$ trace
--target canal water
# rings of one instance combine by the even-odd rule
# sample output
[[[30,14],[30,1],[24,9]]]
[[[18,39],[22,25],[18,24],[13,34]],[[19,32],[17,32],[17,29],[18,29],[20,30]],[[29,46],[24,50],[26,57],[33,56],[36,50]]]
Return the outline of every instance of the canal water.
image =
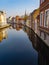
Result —
[[[35,31],[33,31],[27,27],[25,26],[15,24],[11,26],[11,27],[0,30],[0,65],[49,65],[48,62],[49,64],[48,60],[49,62],[49,49],[45,44],[34,32]]]

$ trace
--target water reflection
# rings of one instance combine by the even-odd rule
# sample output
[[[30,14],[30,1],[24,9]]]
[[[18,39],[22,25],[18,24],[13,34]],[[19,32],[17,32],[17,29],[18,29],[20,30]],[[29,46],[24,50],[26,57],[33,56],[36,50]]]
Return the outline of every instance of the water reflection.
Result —
[[[7,52],[8,55],[8,51],[10,56],[10,58],[12,57],[13,58],[11,61],[13,61],[13,59],[15,59],[14,62],[16,62],[16,59],[17,59],[18,63],[20,62],[20,64],[19,65],[21,64],[21,65],[24,65],[25,64],[26,65],[27,64],[27,65],[49,65],[49,47],[46,46],[46,44],[34,33],[34,31],[25,26],[22,26],[22,25],[17,25],[17,24],[15,24],[14,25],[12,24],[11,26],[12,26],[12,27],[14,30],[12,30],[11,29],[9,31],[7,29],[4,29],[0,31],[0,40],[2,41],[5,38],[6,40],[7,36],[9,36],[7,40],[7,45],[4,46],[2,47],[3,49],[2,52],[3,52],[3,50],[6,52]],[[7,31],[9,32],[8,35],[7,35]],[[7,51],[5,51],[4,49],[7,49]],[[37,56],[37,52],[38,52],[38,56]],[[31,46],[30,44],[32,44],[32,47]],[[17,32],[17,31],[20,31],[20,32]],[[6,46],[8,47],[6,48]],[[10,55],[12,53],[12,55]],[[35,61],[35,59],[37,60]],[[15,31],[15,30],[17,30]],[[24,30],[22,31],[22,30]],[[25,31],[23,32],[23,31]],[[25,34],[25,33],[27,33]],[[27,36],[26,35],[27,34]],[[25,35],[23,36],[23,35]],[[32,42],[30,43],[30,42]],[[20,44],[20,43],[22,43]],[[25,44],[25,43],[27,43]],[[34,48],[32,49],[32,48]],[[37,50],[35,51],[35,50]],[[18,51],[16,52],[16,51]],[[34,51],[32,52],[32,51]],[[38,51],[36,52],[36,51]],[[18,59],[18,58],[20,58]],[[32,59],[30,60],[30,59]],[[25,60],[27,60],[25,61]],[[21,31],[20,31],[21,30]],[[24,33],[25,32],[25,33]],[[21,36],[21,37],[20,36]],[[28,39],[29,39],[29,40]],[[23,40],[23,41],[22,41]],[[13,44],[14,43],[14,44]],[[3,47],[4,47],[4,48]],[[35,50],[34,49],[35,49]],[[1,51],[0,51],[1,52]],[[32,54],[31,54],[32,53]],[[2,54],[1,54],[2,55]],[[24,56],[23,56],[24,55]],[[35,56],[36,56],[36,57]],[[37,58],[38,57],[38,58]],[[22,60],[21,60],[22,59]],[[33,60],[34,59],[34,60]],[[23,61],[24,60],[24,61]],[[23,61],[23,62],[22,62]],[[22,63],[21,62],[22,62]],[[26,63],[25,63],[26,62]],[[36,62],[36,63],[35,62]],[[24,64],[23,64],[24,63]],[[38,64],[37,64],[38,63]]]
[[[1,30],[0,31],[0,42],[2,42],[2,40],[7,38],[7,29],[3,29]]]
[[[23,30],[26,31],[26,32],[28,36],[28,37],[32,43],[32,45],[38,52],[38,65],[49,65],[49,47],[47,47],[45,43],[34,33],[35,32],[31,30],[27,27],[24,27]]]
[[[22,26],[20,25],[16,25],[16,30],[18,31],[22,29]]]
[[[16,25],[16,28],[20,30],[21,28],[25,31],[23,32],[26,32],[30,41],[32,42],[32,46],[38,51],[38,65],[49,65],[49,49],[46,45],[34,32],[35,31],[33,31],[27,27],[23,26],[22,25],[20,29],[20,26],[18,25]]]
[[[16,26],[16,30],[24,29],[22,30],[27,33],[29,39],[32,43],[32,45],[38,52],[38,65],[49,65],[49,49],[46,45],[34,32],[35,31],[33,31],[27,27],[25,26],[21,26],[20,28],[20,25],[14,25]]]
[[[22,25],[20,24],[21,25],[16,24],[12,25],[14,24],[11,24],[12,28],[17,30],[18,31],[22,29]]]

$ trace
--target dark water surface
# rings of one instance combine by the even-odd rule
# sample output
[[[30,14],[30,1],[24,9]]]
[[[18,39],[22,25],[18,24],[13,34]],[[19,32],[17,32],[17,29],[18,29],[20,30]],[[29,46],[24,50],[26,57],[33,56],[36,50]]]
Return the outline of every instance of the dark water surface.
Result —
[[[37,36],[36,35],[32,30],[27,27],[19,25],[11,25],[13,26],[2,30],[0,30],[0,65],[48,65],[49,61],[48,63],[49,57],[49,49],[44,43],[41,39],[40,41],[40,38]]]

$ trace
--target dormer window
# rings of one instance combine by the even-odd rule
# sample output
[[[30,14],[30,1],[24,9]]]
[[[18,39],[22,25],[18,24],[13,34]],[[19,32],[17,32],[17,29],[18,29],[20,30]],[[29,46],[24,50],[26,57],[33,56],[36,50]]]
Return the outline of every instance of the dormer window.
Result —
[[[44,1],[46,0],[41,0],[41,5]]]

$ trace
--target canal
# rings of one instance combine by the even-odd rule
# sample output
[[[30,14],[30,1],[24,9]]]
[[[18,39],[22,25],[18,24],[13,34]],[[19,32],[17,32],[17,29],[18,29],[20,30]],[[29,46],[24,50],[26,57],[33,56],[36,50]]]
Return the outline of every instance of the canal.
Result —
[[[34,31],[29,28],[25,26],[15,24],[11,26],[11,27],[0,30],[0,65],[49,65],[49,47],[47,47],[43,41],[34,33]]]

